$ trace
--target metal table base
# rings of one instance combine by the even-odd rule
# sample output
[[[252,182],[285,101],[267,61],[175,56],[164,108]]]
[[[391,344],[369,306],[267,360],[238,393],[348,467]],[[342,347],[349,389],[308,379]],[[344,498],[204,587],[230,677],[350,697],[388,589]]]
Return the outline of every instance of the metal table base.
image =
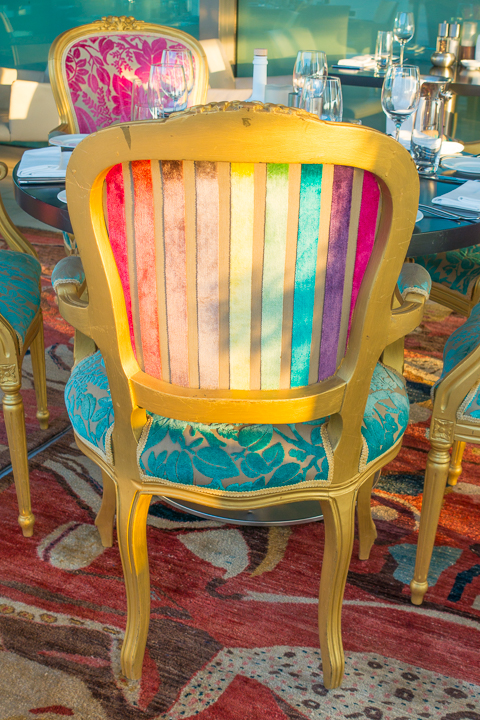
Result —
[[[293,525],[313,522],[323,519],[319,502],[313,500],[288,503],[280,505],[240,511],[206,507],[199,504],[175,500],[161,496],[159,496],[161,500],[172,506],[177,510],[191,514],[210,520],[242,525],[267,526]]]

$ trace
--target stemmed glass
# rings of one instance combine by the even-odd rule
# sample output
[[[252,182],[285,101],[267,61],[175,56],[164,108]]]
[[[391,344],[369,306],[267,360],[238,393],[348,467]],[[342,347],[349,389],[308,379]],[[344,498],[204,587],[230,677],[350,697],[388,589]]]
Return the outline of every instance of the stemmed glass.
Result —
[[[165,117],[166,114],[183,110],[187,107],[187,86],[184,69],[180,64],[168,65],[161,64],[152,66],[150,72],[148,91],[149,102],[153,118]]]
[[[306,78],[312,77],[325,79],[328,72],[327,58],[325,53],[321,51],[298,51],[293,74],[293,84],[294,92],[298,94],[302,94]]]
[[[187,49],[180,50],[163,50],[162,57],[161,65],[179,65],[183,67],[187,86],[187,93],[190,94],[193,89],[194,83],[193,58],[191,52]]]
[[[403,65],[405,44],[413,38],[415,30],[414,15],[412,12],[399,12],[395,18],[393,31],[395,39],[401,44],[400,58],[400,65]]]
[[[321,116],[322,120],[341,122],[343,115],[343,99],[340,79],[336,77],[327,77],[323,99],[323,104]]]
[[[420,95],[420,81],[419,72],[417,67],[404,65],[406,66],[390,66],[387,71],[383,85],[381,101],[383,110],[393,121],[396,127],[396,134],[395,139],[399,141],[400,130],[401,126],[405,119],[414,113],[418,106]]]

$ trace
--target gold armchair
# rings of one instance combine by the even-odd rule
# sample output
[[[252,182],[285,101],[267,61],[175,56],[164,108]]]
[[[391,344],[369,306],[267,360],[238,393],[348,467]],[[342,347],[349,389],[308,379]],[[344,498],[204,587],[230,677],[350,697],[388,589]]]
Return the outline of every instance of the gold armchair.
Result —
[[[192,54],[194,78],[193,89],[189,96],[189,106],[205,102],[208,84],[208,67],[205,53],[201,45],[195,38],[177,29],[144,22],[131,17],[120,17],[108,16],[92,23],[74,28],[59,35],[51,45],[48,63],[50,79],[61,123],[55,133],[90,133],[116,122],[130,120],[132,84],[134,78],[147,82],[151,65],[160,64],[163,50],[188,49]]]
[[[358,497],[361,558],[367,558],[376,533],[370,514],[370,495],[374,474],[398,453],[409,414],[403,377],[377,361],[385,347],[411,331],[421,320],[426,291],[407,280],[397,307],[393,308],[394,291],[414,226],[418,197],[418,176],[411,158],[399,144],[369,128],[322,122],[306,112],[260,104],[226,103],[195,108],[163,122],[116,125],[88,137],[74,152],[66,174],[69,209],[88,288],[88,303],[80,299],[84,281],[79,258],[67,258],[57,267],[55,280],[61,314],[100,348],[77,364],[66,387],[66,403],[79,447],[102,468],[105,498],[96,521],[104,544],[111,545],[114,510],[127,592],[128,620],[122,652],[122,670],[128,678],[140,677],[149,623],[149,576],[145,521],[151,497],[158,494],[212,507],[249,509],[309,499],[318,500],[324,513],[326,538],[319,597],[319,629],[325,687],[337,687],[343,678],[344,660],[341,633],[341,606],[353,541],[355,505]]]
[[[3,410],[19,508],[19,524],[26,537],[33,535],[34,518],[31,509],[27,449],[23,401],[20,393],[22,361],[26,352],[30,347],[37,405],[37,416],[42,430],[48,427],[49,413],[47,409],[46,380],[42,313],[40,306],[40,276],[41,270],[36,251],[11,221],[0,197],[0,233],[11,250],[0,249],[0,388],[3,392]],[[7,175],[7,166],[0,162],[0,181]]]

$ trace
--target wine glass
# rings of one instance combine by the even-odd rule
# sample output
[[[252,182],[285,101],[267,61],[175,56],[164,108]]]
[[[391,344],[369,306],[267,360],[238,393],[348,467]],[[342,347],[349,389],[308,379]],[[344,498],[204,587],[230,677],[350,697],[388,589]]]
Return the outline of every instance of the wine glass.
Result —
[[[321,77],[326,78],[328,71],[327,58],[325,53],[321,51],[298,51],[293,74],[293,85],[295,94],[301,94],[307,77]]]
[[[383,110],[393,121],[396,127],[396,134],[395,139],[399,141],[400,130],[401,126],[405,119],[414,113],[418,106],[420,95],[420,79],[419,72],[417,67],[405,65],[398,66],[390,66],[387,71],[383,85],[381,101]]]
[[[341,122],[343,115],[343,99],[340,79],[336,77],[327,77],[323,99],[323,104],[321,116],[321,120]]]
[[[153,118],[163,117],[172,113],[183,110],[187,107],[187,87],[184,69],[180,64],[168,65],[153,65],[150,70],[149,85],[149,102],[152,112]]]
[[[173,65],[177,64],[182,66],[184,70],[188,94],[190,94],[193,89],[194,83],[193,60],[191,52],[187,49],[175,50],[163,50],[161,65]]]
[[[309,76],[304,79],[304,84],[300,98],[299,106],[307,111],[320,116],[322,109],[323,102],[322,98],[324,93],[326,78],[323,76],[319,77]]]
[[[148,86],[143,83],[139,78],[135,78],[132,84],[131,120],[134,121],[152,119],[152,115],[148,95]]]
[[[405,44],[413,38],[415,30],[414,15],[412,12],[399,12],[395,18],[393,31],[395,39],[401,44],[400,59],[400,65],[403,65]]]

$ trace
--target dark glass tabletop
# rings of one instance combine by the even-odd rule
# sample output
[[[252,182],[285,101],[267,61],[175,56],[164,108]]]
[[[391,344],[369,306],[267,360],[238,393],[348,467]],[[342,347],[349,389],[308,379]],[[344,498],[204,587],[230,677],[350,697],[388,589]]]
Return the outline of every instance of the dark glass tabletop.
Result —
[[[432,254],[439,252],[472,246],[480,243],[480,223],[458,222],[436,218],[425,217],[415,227],[408,252],[409,257]],[[52,185],[45,185],[19,184],[17,176],[17,167],[13,174],[15,197],[20,207],[33,217],[57,229],[73,233],[66,203],[58,199],[58,193],[66,188],[64,184]],[[420,204],[430,204],[433,197],[451,191],[456,185],[421,178],[420,186]]]

